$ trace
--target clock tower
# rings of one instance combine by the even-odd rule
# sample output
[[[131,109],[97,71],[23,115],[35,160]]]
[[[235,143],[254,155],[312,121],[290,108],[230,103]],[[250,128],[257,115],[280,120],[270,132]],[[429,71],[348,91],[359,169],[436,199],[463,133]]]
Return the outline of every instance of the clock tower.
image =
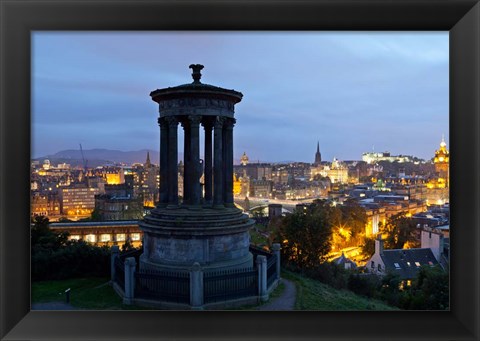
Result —
[[[433,161],[435,166],[435,170],[438,175],[438,180],[444,182],[447,188],[449,184],[449,152],[446,147],[446,144],[442,136],[442,140],[440,144],[440,148],[435,151],[435,156]]]

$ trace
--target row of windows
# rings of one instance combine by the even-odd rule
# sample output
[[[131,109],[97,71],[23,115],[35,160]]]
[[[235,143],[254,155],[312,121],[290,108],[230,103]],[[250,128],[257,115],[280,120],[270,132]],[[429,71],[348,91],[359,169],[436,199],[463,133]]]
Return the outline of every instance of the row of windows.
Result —
[[[101,242],[108,242],[113,241],[112,238],[116,238],[114,240],[118,242],[122,242],[126,241],[127,236],[124,232],[119,234],[114,234],[116,235],[108,234],[101,234],[97,241],[97,235],[93,234],[89,234],[84,236],[84,240],[91,243],[94,243],[98,241]],[[130,240],[133,241],[140,241],[141,237],[140,233],[131,233],[130,236]],[[71,240],[80,240],[82,236],[78,235],[72,235],[68,238]]]
[[[400,263],[394,263],[395,269],[400,270],[401,268],[399,264]],[[373,260],[371,263],[371,268],[374,269],[375,267],[375,263]],[[377,269],[378,271],[382,271],[382,269],[381,264],[378,264],[378,268]],[[416,267],[420,267],[422,265],[418,262],[415,262]],[[407,266],[410,267],[411,265],[411,263],[410,262],[406,262]],[[431,265],[433,265],[433,263],[431,262],[428,263]]]
[[[99,191],[99,189],[97,188],[84,188],[68,189],[64,188],[63,191],[65,193],[85,192],[91,191],[89,192],[95,191]]]

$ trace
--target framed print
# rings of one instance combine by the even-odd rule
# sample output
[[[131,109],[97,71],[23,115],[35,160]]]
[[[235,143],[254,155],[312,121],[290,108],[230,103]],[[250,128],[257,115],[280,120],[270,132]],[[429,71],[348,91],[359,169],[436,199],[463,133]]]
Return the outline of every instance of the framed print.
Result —
[[[480,142],[478,138],[480,111],[480,6],[477,1],[391,1],[387,2],[345,1],[334,3],[327,1],[290,2],[206,1],[200,2],[136,1],[15,1],[1,0],[1,56],[0,179],[1,277],[0,334],[3,340],[36,339],[133,339],[176,339],[315,340],[355,339],[442,340],[478,340],[480,336],[478,324],[480,299],[479,292],[479,168]],[[31,311],[30,288],[30,190],[29,185],[32,144],[32,103],[33,35],[48,31],[69,32],[152,31],[247,32],[252,36],[260,32],[287,31],[442,31],[449,33],[450,226],[451,224],[450,311],[399,311],[325,312],[303,311],[278,312],[236,311]]]

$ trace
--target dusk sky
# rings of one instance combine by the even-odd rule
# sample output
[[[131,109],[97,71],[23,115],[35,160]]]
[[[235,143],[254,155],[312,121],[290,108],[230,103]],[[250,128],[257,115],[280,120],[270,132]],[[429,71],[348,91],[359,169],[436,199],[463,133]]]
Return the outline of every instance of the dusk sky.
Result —
[[[245,151],[252,161],[296,161],[313,162],[318,140],[323,160],[359,160],[364,152],[373,151],[416,156],[430,160],[444,135],[449,149],[448,71],[449,67],[448,32],[375,33],[371,32],[95,32],[34,32],[32,38],[32,157],[40,157],[66,149],[79,149],[79,143],[86,149],[103,148],[127,151],[145,149],[159,150],[158,104],[152,101],[149,95],[153,90],[192,82],[190,64],[204,64],[201,82],[243,92],[243,100],[235,106],[234,153],[237,160]],[[179,148],[183,151],[183,133],[179,127]]]

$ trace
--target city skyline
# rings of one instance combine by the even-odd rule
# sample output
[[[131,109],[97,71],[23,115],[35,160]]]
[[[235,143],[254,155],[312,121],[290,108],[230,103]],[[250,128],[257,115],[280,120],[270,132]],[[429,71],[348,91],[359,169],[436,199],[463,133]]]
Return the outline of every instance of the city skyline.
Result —
[[[235,160],[246,152],[252,161],[295,161],[312,162],[318,140],[323,160],[330,161],[335,157],[341,160],[361,159],[361,153],[373,151],[416,156],[430,160],[444,135],[448,146],[448,32],[374,33],[317,33],[213,32],[90,33],[34,32],[32,42],[32,158],[40,157],[66,149],[77,149],[80,142],[85,149],[101,148],[122,150],[159,149],[158,109],[148,94],[157,89],[191,82],[189,63],[204,63],[202,82],[243,92],[245,98],[236,107],[237,122],[234,138]],[[179,150],[184,149],[180,137]]]

